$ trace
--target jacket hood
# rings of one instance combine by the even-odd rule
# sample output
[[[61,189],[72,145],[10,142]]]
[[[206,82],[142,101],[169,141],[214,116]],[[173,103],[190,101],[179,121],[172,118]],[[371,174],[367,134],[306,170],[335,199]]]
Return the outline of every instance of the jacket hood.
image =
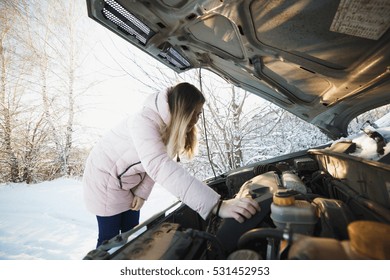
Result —
[[[170,123],[171,118],[171,114],[169,108],[167,97],[168,89],[161,91],[150,95],[146,100],[144,104],[144,107],[148,108],[156,112],[161,118],[164,124],[167,125]]]

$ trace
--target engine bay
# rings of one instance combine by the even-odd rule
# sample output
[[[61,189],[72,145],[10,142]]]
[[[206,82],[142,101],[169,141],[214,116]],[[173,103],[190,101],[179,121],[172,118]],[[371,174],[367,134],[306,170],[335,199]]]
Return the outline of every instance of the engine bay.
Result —
[[[250,196],[259,203],[262,210],[242,224],[233,219],[223,219],[213,216],[204,221],[192,210],[183,203],[153,217],[124,235],[120,235],[88,253],[84,259],[192,259],[211,260],[216,259],[265,260],[302,259],[308,260],[351,259],[390,259],[390,167],[385,156],[379,161],[366,160],[348,155],[354,143],[348,142],[340,142],[330,147],[291,154],[245,167],[205,182],[220,194],[223,199]]]

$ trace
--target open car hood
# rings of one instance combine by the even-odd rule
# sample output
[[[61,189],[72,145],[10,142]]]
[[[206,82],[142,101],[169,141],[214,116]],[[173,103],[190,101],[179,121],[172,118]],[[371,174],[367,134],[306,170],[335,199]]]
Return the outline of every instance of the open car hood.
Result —
[[[271,101],[302,119],[315,125],[333,139],[347,135],[347,126],[353,118],[366,111],[390,102],[390,33],[388,29],[390,22],[390,4],[386,1],[310,0],[236,1],[144,0],[87,0],[89,17],[90,17],[174,70],[178,72],[201,67],[212,71],[233,84]]]

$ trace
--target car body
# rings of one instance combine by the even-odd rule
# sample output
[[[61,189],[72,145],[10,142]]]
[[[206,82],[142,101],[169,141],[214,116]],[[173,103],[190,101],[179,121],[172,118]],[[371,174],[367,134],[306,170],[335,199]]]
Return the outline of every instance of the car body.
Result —
[[[179,73],[190,69],[201,68],[211,70],[231,83],[274,103],[302,119],[317,126],[332,139],[339,139],[331,145],[274,158],[230,171],[205,182],[225,198],[249,195],[257,200],[263,211],[241,225],[231,219],[210,218],[206,222],[199,219],[196,213],[184,205],[174,205],[130,232],[89,253],[85,259],[334,259],[390,259],[390,169],[387,143],[390,139],[388,129],[371,126],[356,139],[367,138],[375,147],[376,159],[356,156],[356,151],[363,148],[359,141],[347,137],[347,127],[351,120],[365,111],[390,103],[390,18],[390,4],[385,1],[342,1],[326,0],[255,1],[159,0],[155,1],[87,0],[89,17]],[[132,236],[138,232],[138,236],[127,242],[127,237]],[[110,252],[116,245],[120,248]]]

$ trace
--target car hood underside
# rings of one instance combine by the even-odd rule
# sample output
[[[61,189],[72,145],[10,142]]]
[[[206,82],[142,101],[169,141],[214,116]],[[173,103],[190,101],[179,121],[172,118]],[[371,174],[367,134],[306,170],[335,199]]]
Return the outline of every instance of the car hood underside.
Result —
[[[249,1],[242,0],[222,1],[158,0],[154,1],[96,0],[87,0],[89,16],[107,28],[176,71],[181,72],[194,68],[209,69],[233,84],[271,101],[302,119],[317,126],[333,139],[346,136],[348,123],[356,116],[368,110],[390,102],[390,54],[389,50],[390,34],[388,30],[390,23],[390,2],[375,0],[371,1],[295,0]]]

